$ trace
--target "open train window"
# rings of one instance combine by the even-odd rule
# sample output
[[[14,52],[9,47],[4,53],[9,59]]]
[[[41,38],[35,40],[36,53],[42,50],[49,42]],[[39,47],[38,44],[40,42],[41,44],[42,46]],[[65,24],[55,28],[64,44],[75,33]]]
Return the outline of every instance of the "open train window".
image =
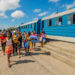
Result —
[[[44,21],[42,21],[42,32],[44,29]]]
[[[47,26],[52,26],[52,20],[50,18],[47,22]]]
[[[62,17],[58,17],[60,18],[56,18],[55,26],[56,25],[57,26],[61,26],[62,24]]]
[[[33,28],[33,24],[31,24],[31,28]]]
[[[75,24],[75,14],[73,14],[73,24]]]
[[[59,20],[59,26],[63,25],[62,24],[62,17],[60,17]]]

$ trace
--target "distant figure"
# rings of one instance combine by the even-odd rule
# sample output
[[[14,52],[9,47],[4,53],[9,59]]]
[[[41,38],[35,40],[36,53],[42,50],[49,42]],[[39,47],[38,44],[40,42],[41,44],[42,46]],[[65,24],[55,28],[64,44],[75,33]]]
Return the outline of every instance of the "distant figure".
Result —
[[[32,40],[32,48],[35,48],[36,44],[36,40],[35,38],[33,42]],[[34,30],[32,33],[32,36],[37,36]]]
[[[18,50],[18,55],[20,59],[20,51],[22,47],[22,37],[21,32],[19,32],[18,37],[18,45],[17,43],[18,47],[17,46]]]
[[[8,31],[9,32],[11,39],[12,37],[12,33],[9,29]]]
[[[17,55],[17,47],[18,41],[18,37],[16,32],[15,31],[12,38],[13,42],[13,46],[14,50],[13,51],[13,55]]]
[[[23,37],[24,45],[24,49],[26,53],[26,55],[29,55],[30,43],[30,39],[28,34],[25,34]]]
[[[5,55],[5,51],[6,41],[5,40],[6,38],[4,33],[2,33],[0,37],[2,49],[3,51],[3,55]]]
[[[46,40],[46,36],[45,32],[41,32],[40,37],[41,46],[43,47],[44,43],[45,45]]]

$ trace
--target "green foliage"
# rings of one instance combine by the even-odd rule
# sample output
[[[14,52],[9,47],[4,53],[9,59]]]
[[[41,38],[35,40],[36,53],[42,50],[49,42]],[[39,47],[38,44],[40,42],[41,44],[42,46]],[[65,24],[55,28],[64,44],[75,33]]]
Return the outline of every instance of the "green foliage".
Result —
[[[10,28],[7,29],[11,31],[15,29],[14,27],[10,27]]]

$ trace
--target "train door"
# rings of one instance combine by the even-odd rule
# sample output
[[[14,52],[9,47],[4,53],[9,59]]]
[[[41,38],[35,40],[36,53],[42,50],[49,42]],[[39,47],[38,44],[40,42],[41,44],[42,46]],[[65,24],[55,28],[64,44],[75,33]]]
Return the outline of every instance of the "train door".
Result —
[[[34,30],[36,33],[36,22],[34,25]]]
[[[42,31],[44,31],[44,21],[42,21]]]
[[[42,19],[38,20],[37,25],[37,34],[40,34],[41,30],[41,20]]]

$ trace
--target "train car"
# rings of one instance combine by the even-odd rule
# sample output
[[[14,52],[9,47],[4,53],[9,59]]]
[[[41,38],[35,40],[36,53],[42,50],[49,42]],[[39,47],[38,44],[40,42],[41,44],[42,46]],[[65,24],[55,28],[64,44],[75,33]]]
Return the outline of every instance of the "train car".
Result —
[[[55,13],[49,16],[42,18],[42,19],[30,22],[29,22],[18,27],[22,33],[23,32],[26,31],[28,33],[30,31],[36,31],[37,34],[40,34],[40,32],[44,31],[47,35],[48,38],[60,40],[65,41],[71,42],[75,42],[75,9],[69,9],[69,10],[59,13]]]
[[[42,19],[38,20],[26,23],[18,26],[17,28],[22,32],[26,31],[24,32],[28,33],[30,31],[35,31],[37,33],[35,34],[40,34],[41,30],[42,32],[41,25],[41,20]]]
[[[71,42],[75,42],[75,9],[69,9],[69,10],[59,13],[55,13],[47,17],[43,18],[42,17],[41,24],[43,29],[47,35],[48,38],[60,40]]]
[[[37,26],[36,28],[37,24],[37,21],[31,21],[33,22],[29,22],[18,26],[18,29],[22,32],[26,31],[24,32],[28,33],[30,31],[37,31]]]

